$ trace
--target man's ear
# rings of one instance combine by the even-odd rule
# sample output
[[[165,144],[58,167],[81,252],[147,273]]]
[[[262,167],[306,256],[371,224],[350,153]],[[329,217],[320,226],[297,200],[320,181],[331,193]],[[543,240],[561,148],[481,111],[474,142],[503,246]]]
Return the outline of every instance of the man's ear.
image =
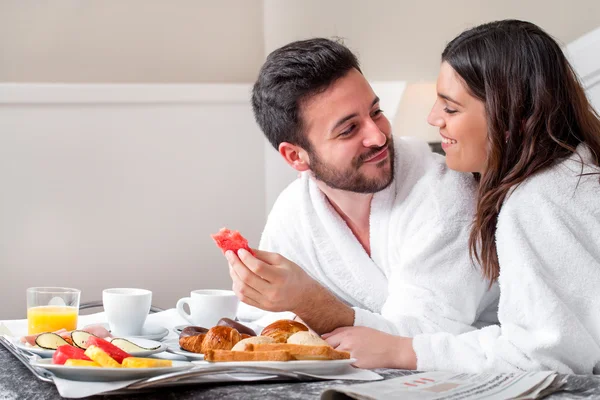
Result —
[[[309,160],[310,162],[307,152],[299,146],[291,144],[287,142],[282,142],[279,146],[278,150],[281,155],[290,166],[301,173],[310,169]]]

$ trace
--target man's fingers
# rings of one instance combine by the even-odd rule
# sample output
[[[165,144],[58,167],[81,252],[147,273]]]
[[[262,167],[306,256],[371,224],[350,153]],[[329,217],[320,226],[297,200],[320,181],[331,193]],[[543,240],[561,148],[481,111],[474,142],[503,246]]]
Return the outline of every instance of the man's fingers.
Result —
[[[259,249],[252,249],[255,254],[255,257],[260,260],[270,265],[278,265],[282,263],[285,259],[284,257],[277,253],[258,250]]]
[[[231,268],[235,273],[239,279],[241,281],[255,290],[261,293],[266,290],[269,283],[259,276],[252,271],[235,253],[231,251],[227,251],[226,256]]]
[[[262,309],[258,301],[262,297],[256,290],[245,284],[237,278],[233,279],[232,289],[238,298],[243,302],[247,304],[250,304]]]
[[[243,301],[241,298],[240,301],[242,301],[244,303],[257,308],[261,308],[261,305],[253,300],[248,298],[244,298]]]
[[[241,248],[238,252],[239,259],[257,276],[263,280],[267,282],[273,282],[279,275],[277,271],[277,266],[265,261],[257,255],[257,257],[254,256],[249,252]],[[266,253],[269,254],[273,254],[275,253],[259,252],[262,254]],[[254,251],[258,253],[258,250]]]

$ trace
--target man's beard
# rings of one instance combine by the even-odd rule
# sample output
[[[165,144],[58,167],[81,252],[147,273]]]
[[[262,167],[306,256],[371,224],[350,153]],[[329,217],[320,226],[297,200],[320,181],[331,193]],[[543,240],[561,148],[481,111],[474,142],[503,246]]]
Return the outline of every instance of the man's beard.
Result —
[[[351,163],[350,167],[341,171],[322,161],[315,150],[308,151],[310,159],[310,168],[315,178],[323,182],[331,188],[359,193],[375,193],[383,190],[389,186],[393,180],[394,176],[394,153],[393,139],[389,138],[387,142],[382,146],[377,148],[372,148],[371,151],[354,158]],[[383,176],[376,178],[368,178],[360,171],[360,167],[370,158],[384,149],[386,146],[388,149],[388,157],[375,165],[382,170],[387,167],[389,158],[389,173]]]

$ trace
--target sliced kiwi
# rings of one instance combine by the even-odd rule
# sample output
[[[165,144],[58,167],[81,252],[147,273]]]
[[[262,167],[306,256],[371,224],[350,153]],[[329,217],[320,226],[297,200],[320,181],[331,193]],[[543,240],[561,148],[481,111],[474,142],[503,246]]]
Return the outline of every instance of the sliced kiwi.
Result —
[[[75,346],[85,350],[89,346],[87,345],[87,341],[92,335],[92,337],[96,337],[96,335],[94,335],[86,331],[80,330],[76,330],[72,332],[71,333],[71,338]]]
[[[65,345],[69,345],[69,343],[59,335],[55,333],[48,332],[38,335],[35,341],[36,345],[44,349],[52,350],[56,350],[60,346]]]
[[[134,352],[146,351],[155,350],[161,347],[160,345],[153,347],[148,347],[150,348],[140,346],[126,339],[122,338],[115,338],[111,340],[112,344],[118,347],[122,350],[129,353]]]

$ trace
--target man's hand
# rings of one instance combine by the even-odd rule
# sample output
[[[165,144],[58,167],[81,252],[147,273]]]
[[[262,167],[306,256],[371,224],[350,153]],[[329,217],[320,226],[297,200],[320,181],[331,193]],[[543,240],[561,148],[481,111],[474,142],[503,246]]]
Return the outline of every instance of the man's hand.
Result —
[[[322,336],[329,344],[337,350],[350,352],[352,357],[357,359],[356,366],[362,368],[370,369],[375,368],[379,368],[416,369],[417,364],[416,355],[412,346],[412,339],[393,335],[373,329],[365,327],[343,327]]]
[[[255,250],[255,257],[244,249],[240,249],[237,256],[233,251],[227,251],[225,254],[230,266],[229,272],[233,282],[233,290],[244,303],[269,311],[277,312],[282,311],[296,312],[307,296],[319,289],[320,285],[297,265],[279,254]]]
[[[329,332],[334,329],[341,326],[352,326],[354,319],[354,311],[308,275],[303,269],[293,262],[278,254],[264,251],[253,250],[257,256],[253,256],[248,251],[240,249],[237,256],[233,251],[228,251],[224,254],[229,263],[230,276],[233,282],[232,288],[240,300],[247,304],[272,312],[289,311],[293,312],[317,333]]]

